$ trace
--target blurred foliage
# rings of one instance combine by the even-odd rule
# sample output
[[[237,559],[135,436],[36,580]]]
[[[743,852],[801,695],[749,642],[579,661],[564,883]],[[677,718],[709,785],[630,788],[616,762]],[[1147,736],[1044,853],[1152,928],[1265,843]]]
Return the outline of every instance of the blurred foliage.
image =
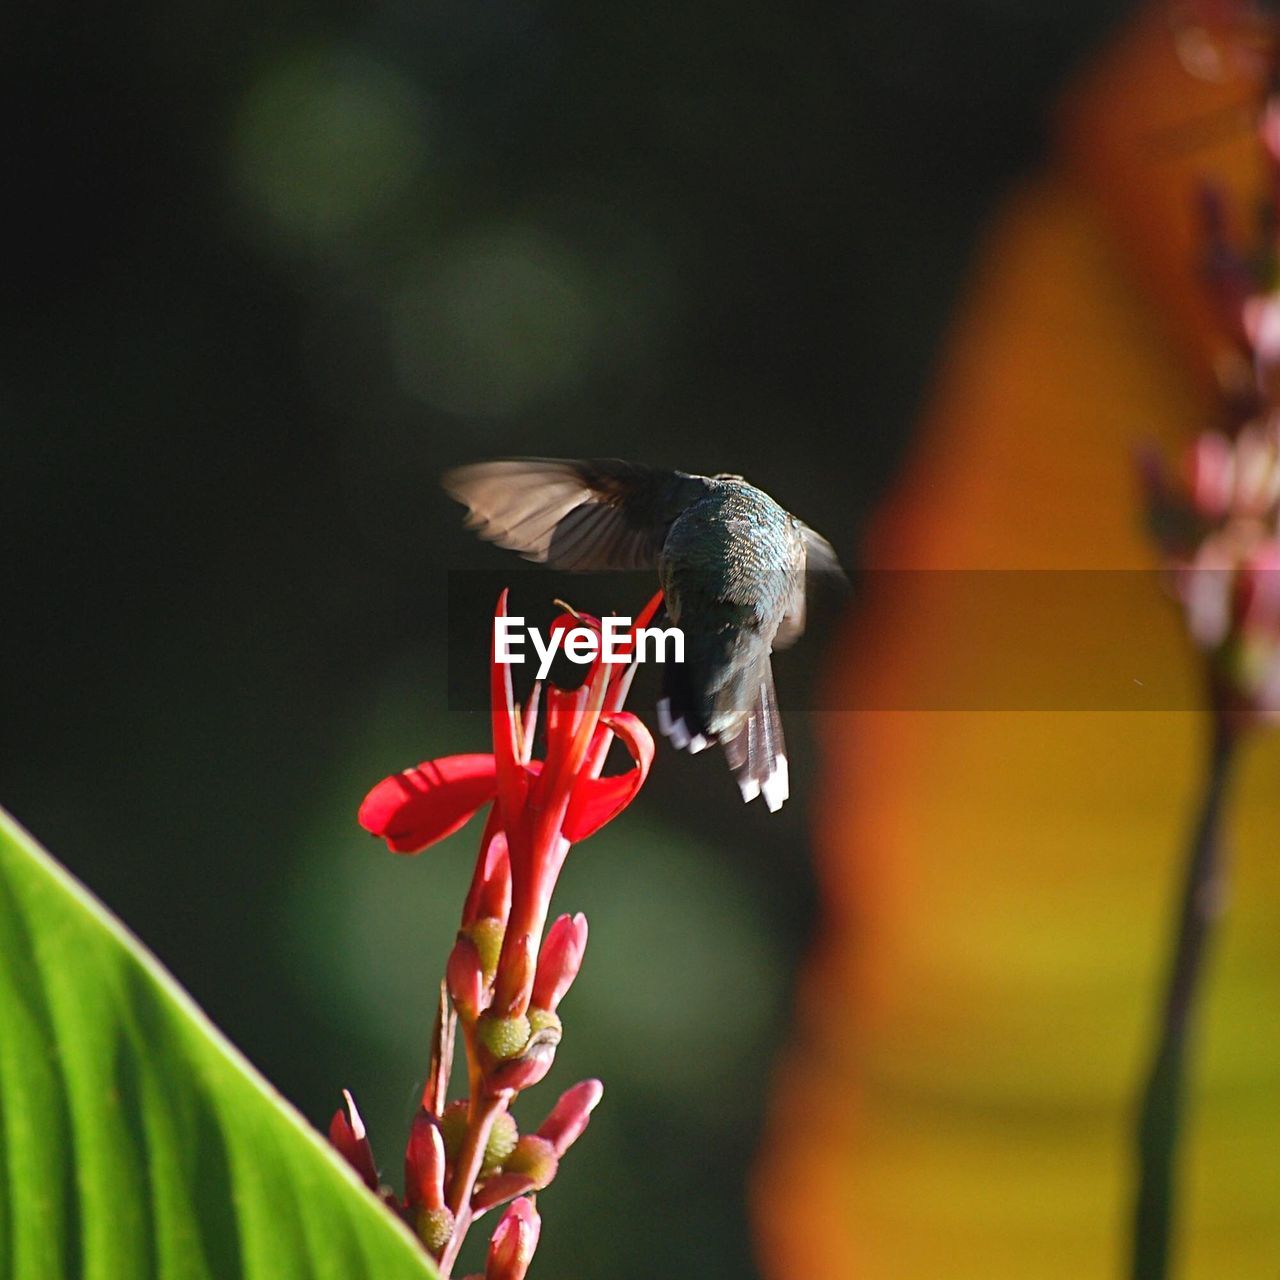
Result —
[[[937,339],[989,203],[1038,154],[1044,111],[1064,73],[1123,7],[1115,0],[1068,6],[972,0],[765,8],[390,1],[384,5],[132,6],[77,15],[23,5],[0,17],[9,57],[11,226],[0,354],[0,593],[17,604],[0,631],[0,796],[148,941],[228,1033],[307,1114],[322,1121],[343,1082],[367,1098],[383,1164],[393,1169],[439,963],[468,837],[418,863],[396,863],[352,834],[354,808],[368,782],[433,751],[483,747],[483,720],[442,711],[443,568],[499,562],[463,534],[435,479],[447,463],[500,452],[609,453],[752,476],[852,554],[863,518],[901,455]],[[719,758],[660,759],[640,809],[575,860],[564,886],[565,906],[588,909],[596,929],[557,1079],[600,1068],[611,1090],[594,1128],[547,1201],[547,1252],[562,1269],[572,1239],[585,1276],[748,1272],[742,1190],[795,962],[814,913],[802,844],[808,751],[802,715],[789,710],[799,798],[772,822],[739,804]],[[624,970],[629,1014],[600,985]]]
[[[860,1280],[1073,1280],[1124,1275],[1136,1172],[1133,1121],[1153,1035],[1187,846],[1202,790],[1208,716],[1155,696],[1146,708],[1100,711],[1093,652],[1126,653],[1133,679],[1151,689],[1196,688],[1203,676],[1173,599],[1158,584],[1089,602],[1030,651],[1036,627],[993,630],[981,591],[956,590],[954,569],[1131,571],[1153,562],[1132,460],[1143,442],[1171,450],[1215,418],[1210,378],[1218,324],[1192,269],[1201,242],[1193,194],[1208,171],[1252,209],[1266,179],[1248,128],[1226,131],[1212,144],[1160,155],[1150,143],[1247,101],[1247,85],[1193,80],[1179,62],[1164,8],[1152,6],[1117,37],[1064,103],[1065,131],[1048,171],[1010,197],[995,223],[921,429],[936,447],[920,453],[866,536],[866,566],[913,564],[917,574],[870,574],[861,626],[848,629],[835,662],[845,707],[922,706],[922,711],[831,714],[822,723],[825,778],[814,843],[827,927],[798,994],[799,1018],[780,1083],[769,1152],[755,1189],[770,1277],[855,1275]],[[1178,1280],[1261,1280],[1274,1275],[1280,1244],[1280,939],[1279,738],[1273,732],[1246,743],[1224,822],[1225,900],[1197,1001],[1179,1170],[1174,1270]],[[984,670],[1052,669],[1060,701],[1027,711],[936,710],[979,662]],[[911,696],[936,680],[944,688],[927,703]],[[819,1088],[830,1106],[804,1106]]]

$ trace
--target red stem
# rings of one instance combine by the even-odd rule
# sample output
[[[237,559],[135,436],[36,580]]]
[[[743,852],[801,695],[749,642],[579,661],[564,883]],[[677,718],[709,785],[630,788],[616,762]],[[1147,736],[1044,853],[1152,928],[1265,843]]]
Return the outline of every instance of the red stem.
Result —
[[[456,1163],[447,1201],[454,1218],[453,1231],[441,1255],[439,1262],[442,1280],[448,1280],[472,1221],[471,1201],[493,1125],[497,1117],[506,1107],[506,1099],[485,1094],[477,1072],[472,1070],[473,1092],[467,1132]],[[472,1038],[468,1033],[467,1046],[469,1064],[475,1062]]]

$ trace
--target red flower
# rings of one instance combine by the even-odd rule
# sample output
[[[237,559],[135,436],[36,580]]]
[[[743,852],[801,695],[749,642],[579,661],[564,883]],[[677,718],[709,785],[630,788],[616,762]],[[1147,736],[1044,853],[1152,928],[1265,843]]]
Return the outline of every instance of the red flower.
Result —
[[[566,1147],[582,1132],[602,1090],[590,1080],[565,1094],[539,1132],[519,1137],[507,1109],[514,1095],[543,1079],[553,1064],[563,1028],[556,1010],[581,966],[588,931],[584,915],[562,916],[541,945],[552,893],[568,847],[598,830],[627,807],[645,781],[654,755],[653,738],[638,718],[622,710],[634,671],[629,643],[621,660],[606,661],[604,646],[577,690],[545,689],[545,758],[532,759],[540,695],[538,685],[522,708],[515,704],[509,667],[497,660],[497,624],[506,614],[506,592],[497,603],[490,661],[493,752],[443,757],[385,779],[371,790],[359,810],[359,823],[398,853],[415,853],[456,831],[486,804],[490,807],[457,938],[449,957],[423,1102],[406,1148],[406,1199],[395,1204],[448,1276],[474,1217],[549,1184]],[[512,1202],[493,1236],[484,1280],[522,1280],[538,1239],[539,1220],[529,1199]],[[332,1139],[373,1188],[378,1184],[354,1107],[334,1118]],[[445,1106],[455,1030],[460,1028],[467,1057],[470,1096]],[[619,776],[600,776],[614,737],[624,744],[634,763]],[[635,630],[648,624],[662,601],[657,594],[636,619]],[[554,628],[600,624],[577,614],[555,621]]]
[[[637,717],[621,710],[633,667],[597,660],[583,685],[573,691],[547,688],[546,761],[531,760],[531,747],[537,712],[537,689],[517,718],[509,668],[491,656],[492,719],[495,749],[493,753],[455,755],[425,762],[383,780],[368,793],[357,816],[364,829],[385,839],[393,853],[416,853],[456,832],[485,804],[497,798],[509,843],[514,828],[533,836],[532,815],[537,814],[537,835],[545,840],[553,822],[557,833],[570,843],[586,839],[626,808],[642,786],[655,753],[652,737]],[[625,744],[636,766],[617,777],[600,778],[606,752],[614,734]],[[647,625],[662,598],[656,595],[634,625]],[[495,618],[506,616],[506,591],[498,601]],[[556,627],[593,621],[586,618],[561,619]]]
[[[455,832],[486,803],[493,803],[463,921],[463,929],[485,918],[497,919],[504,933],[491,1006],[496,1016],[522,1016],[530,1003],[537,955],[552,891],[569,846],[590,836],[623,811],[642,787],[654,755],[653,737],[638,718],[622,709],[635,667],[629,660],[606,662],[603,645],[583,684],[573,691],[548,686],[545,692],[545,759],[531,758],[541,690],[537,686],[517,715],[509,665],[497,661],[497,622],[506,615],[506,591],[498,599],[490,658],[493,753],[457,755],[427,762],[382,781],[368,794],[358,814],[362,826],[384,839],[393,852],[414,853]],[[475,956],[457,955],[452,989],[465,1008],[483,997],[474,982]],[[629,751],[634,766],[618,776],[600,777],[604,762],[615,735]],[[632,633],[649,623],[661,603],[661,594],[654,596],[635,621]],[[552,628],[600,624],[586,615],[563,615]]]

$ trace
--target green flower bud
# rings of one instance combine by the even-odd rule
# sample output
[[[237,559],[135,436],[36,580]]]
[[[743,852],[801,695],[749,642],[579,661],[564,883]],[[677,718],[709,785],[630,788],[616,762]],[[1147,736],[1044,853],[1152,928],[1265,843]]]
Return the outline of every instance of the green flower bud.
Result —
[[[501,1168],[517,1146],[519,1135],[516,1121],[510,1113],[505,1111],[498,1114],[491,1129],[482,1165],[482,1174],[491,1174]]]
[[[553,1145],[546,1139],[534,1134],[521,1137],[506,1162],[504,1172],[528,1177],[533,1182],[533,1189],[540,1190],[547,1186],[555,1177],[558,1167],[558,1159]]]
[[[488,1175],[500,1169],[517,1145],[519,1134],[515,1118],[505,1111],[498,1114],[491,1128],[483,1158],[482,1173]],[[439,1123],[447,1157],[451,1165],[456,1162],[467,1133],[469,1100],[461,1099],[448,1104]]]
[[[441,1134],[444,1142],[447,1158],[451,1165],[456,1162],[467,1130],[469,1103],[468,1099],[461,1099],[449,1103],[440,1119]]]
[[[435,1210],[419,1208],[414,1225],[417,1234],[429,1252],[436,1255],[445,1247],[452,1235],[454,1227],[454,1216],[446,1206]]]
[[[463,931],[470,939],[475,946],[479,954],[485,981],[491,982],[496,971],[505,933],[505,924],[495,917],[487,917],[477,921]]]
[[[557,1014],[546,1009],[530,1008],[528,1016],[532,1036],[545,1031],[554,1031],[555,1035],[553,1043],[558,1043],[562,1032],[561,1021]]]
[[[495,1017],[487,1013],[478,1020],[477,1027],[481,1041],[495,1059],[504,1060],[517,1056],[525,1049],[530,1037],[530,1020],[527,1016]]]

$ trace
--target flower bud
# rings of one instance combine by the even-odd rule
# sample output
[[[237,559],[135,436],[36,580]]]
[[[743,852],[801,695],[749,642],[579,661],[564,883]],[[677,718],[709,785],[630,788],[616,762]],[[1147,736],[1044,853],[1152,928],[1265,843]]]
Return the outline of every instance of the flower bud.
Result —
[[[554,1047],[542,1046],[517,1058],[498,1064],[488,1076],[488,1086],[495,1095],[511,1095],[532,1087],[545,1078],[554,1063]]]
[[[518,1145],[519,1134],[515,1118],[506,1110],[497,1114],[491,1127],[483,1159],[481,1174],[490,1174],[499,1170]]]
[[[1244,302],[1242,317],[1245,331],[1259,365],[1264,369],[1274,365],[1280,354],[1280,301],[1273,295],[1255,295]]]
[[[541,1035],[544,1040],[553,1040],[557,1045],[562,1037],[562,1022],[557,1014],[547,1009],[532,1007],[528,1015],[531,1031],[531,1040]]]
[[[477,1216],[492,1208],[536,1189],[531,1178],[526,1175],[504,1171],[484,1179],[473,1194],[471,1202],[473,1214]]]
[[[541,1221],[530,1199],[522,1197],[512,1203],[500,1221],[491,1241],[485,1272],[485,1280],[524,1280],[538,1243]]]
[[[527,1177],[531,1184],[531,1189],[540,1190],[545,1188],[554,1178],[558,1169],[558,1155],[551,1141],[537,1134],[521,1136],[504,1165],[504,1173]]]
[[[532,1001],[535,1006],[554,1012],[574,980],[580,968],[587,939],[588,927],[585,915],[579,913],[574,916],[562,915],[551,925],[541,950],[533,990]]]
[[[1241,563],[1237,572],[1233,605],[1233,625],[1248,638],[1274,638],[1280,634],[1280,544],[1268,542],[1254,549]]]
[[[406,1200],[409,1206],[437,1210],[444,1206],[444,1185],[446,1169],[446,1149],[439,1122],[421,1107],[413,1121],[405,1155],[405,1186]]]
[[[500,1168],[516,1146],[519,1135],[515,1118],[503,1110],[497,1115],[490,1129],[482,1164],[482,1174],[489,1174]],[[466,1136],[469,1120],[469,1100],[461,1099],[450,1103],[441,1118],[440,1127],[444,1148],[450,1165],[455,1163]]]
[[[464,932],[460,932],[448,960],[446,970],[446,981],[451,998],[459,1016],[469,1023],[478,1017],[484,1000],[485,980],[482,956],[475,942]]]
[[[1233,513],[1264,519],[1280,495],[1277,489],[1277,445],[1274,432],[1254,423],[1242,428],[1236,439],[1233,456],[1234,464]]]
[[[511,875],[507,841],[504,831],[496,830],[482,849],[462,916],[464,925],[486,918],[496,918],[505,923],[510,910],[511,892]]]
[[[553,1064],[556,1050],[561,1038],[561,1024],[557,1015],[533,1007],[527,1019],[531,1032],[524,1049],[518,1056],[499,1063],[489,1074],[489,1086],[496,1092],[516,1092],[532,1086],[545,1077]]]
[[[528,934],[522,934],[516,937],[505,938],[494,981],[495,993],[493,1005],[495,1012],[503,1016],[523,1014],[527,1008],[535,969],[531,940]]]
[[[557,1157],[561,1157],[586,1128],[591,1113],[601,1100],[603,1093],[603,1085],[598,1079],[589,1079],[574,1086],[563,1094],[536,1133],[551,1144]]]
[[[1259,127],[1259,135],[1273,164],[1280,161],[1280,110],[1273,95],[1268,94]]]
[[[1231,592],[1235,566],[1232,551],[1224,537],[1217,535],[1202,542],[1190,563],[1175,569],[1175,587],[1184,609],[1187,628],[1195,643],[1203,649],[1215,649],[1225,638],[1230,625]]]
[[[437,1209],[418,1208],[413,1215],[413,1226],[416,1233],[428,1251],[438,1256],[452,1236],[454,1228],[454,1215],[445,1205]]]
[[[1225,515],[1231,502],[1234,483],[1234,460],[1230,441],[1221,433],[1209,431],[1200,435],[1188,451],[1187,458],[1188,485],[1192,502],[1198,513],[1213,520]]]
[[[378,1191],[378,1176],[365,1126],[350,1092],[344,1088],[343,1092],[344,1106],[334,1113],[329,1126],[329,1138],[331,1143],[352,1167],[371,1190]]]
[[[449,1164],[455,1163],[467,1130],[469,1114],[469,1100],[464,1098],[449,1103],[441,1117],[440,1127]]]
[[[481,1042],[494,1058],[504,1060],[515,1057],[523,1051],[529,1042],[531,1028],[528,1017],[523,1015],[502,1017],[489,1012],[480,1017],[477,1025]]]
[[[485,917],[464,928],[463,932],[474,943],[480,958],[483,973],[486,984],[492,981],[496,971],[502,947],[505,925],[503,920],[496,917]]]

